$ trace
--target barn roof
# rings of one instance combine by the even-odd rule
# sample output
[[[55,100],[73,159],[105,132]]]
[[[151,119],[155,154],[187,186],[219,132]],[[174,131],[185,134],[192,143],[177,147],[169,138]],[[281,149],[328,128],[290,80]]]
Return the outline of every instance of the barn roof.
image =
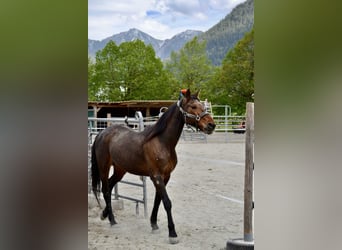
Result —
[[[117,108],[124,107],[131,107],[150,108],[159,108],[162,106],[168,107],[169,106],[176,102],[176,100],[129,100],[131,101],[127,101],[107,102],[88,102],[88,106],[95,106],[99,108],[102,107],[113,107],[111,108],[119,107]]]

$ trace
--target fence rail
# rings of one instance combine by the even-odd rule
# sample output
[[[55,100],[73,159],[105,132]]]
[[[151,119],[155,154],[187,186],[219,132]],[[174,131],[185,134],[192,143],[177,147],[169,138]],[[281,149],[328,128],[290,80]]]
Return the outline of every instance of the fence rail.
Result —
[[[160,116],[148,117],[144,118],[140,112],[136,112],[135,117],[125,117],[117,118],[119,117],[98,118],[88,117],[88,177],[88,192],[91,193],[91,148],[97,134],[102,130],[113,124],[125,124],[135,130],[142,131],[147,126],[155,124],[159,117]],[[228,132],[241,133],[245,133],[245,128],[243,125],[246,119],[246,116],[218,115],[213,115],[216,125],[215,132],[228,134]],[[114,193],[114,198],[116,199],[121,198],[131,200],[137,202],[137,214],[138,212],[138,203],[144,203],[144,208],[145,218],[147,215],[147,200],[146,177],[142,177],[142,183],[134,183],[123,180],[119,183],[137,186],[143,188],[143,198],[139,199],[123,195],[118,193],[118,188],[115,186]],[[207,142],[207,135],[199,131],[192,129],[185,125],[183,131],[181,138],[186,141],[203,141]],[[226,140],[227,143],[229,140]]]
[[[125,124],[129,126],[138,131],[144,130],[144,126],[143,117],[141,112],[136,112],[135,118],[127,118],[129,117],[121,118],[93,118],[89,117],[88,120],[88,193],[92,192],[91,191],[91,148],[93,143],[96,136],[100,131],[113,124]],[[147,216],[147,197],[146,180],[146,176],[141,176],[142,184],[128,181],[122,180],[117,184],[115,185],[114,192],[114,199],[118,199],[120,198],[130,200],[136,202],[136,213],[139,214],[139,203],[142,203],[144,206],[144,213],[145,219]],[[142,199],[137,199],[139,198],[132,197],[125,195],[119,194],[118,187],[119,183],[131,185],[139,187],[142,187],[143,191],[143,195]]]
[[[213,118],[216,124],[216,126],[215,131],[218,132],[245,132],[245,130],[244,123],[246,119],[245,116],[235,116],[227,115],[229,116],[219,115],[214,115]]]

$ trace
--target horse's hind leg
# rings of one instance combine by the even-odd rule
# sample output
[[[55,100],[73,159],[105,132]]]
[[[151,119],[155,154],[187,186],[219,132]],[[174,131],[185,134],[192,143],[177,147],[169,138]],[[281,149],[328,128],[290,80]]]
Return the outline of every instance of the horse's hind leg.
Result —
[[[126,172],[126,171],[121,168],[114,166],[114,173],[109,179],[109,189],[111,193],[113,188],[121,179],[122,179]]]
[[[111,225],[117,224],[116,223],[115,218],[112,210],[111,199],[112,190],[116,183],[120,181],[126,172],[120,168],[116,167],[114,167],[114,173],[108,180],[107,184],[108,190],[106,187],[106,191],[102,190],[106,201],[106,207],[103,211],[101,219],[102,218],[103,219],[107,217],[107,215]]]
[[[117,224],[116,223],[112,210],[111,201],[111,193],[109,187],[108,181],[109,183],[109,181],[106,177],[106,180],[103,180],[102,183],[102,192],[105,200],[106,206],[102,213],[101,219],[105,219],[107,215],[111,225]]]

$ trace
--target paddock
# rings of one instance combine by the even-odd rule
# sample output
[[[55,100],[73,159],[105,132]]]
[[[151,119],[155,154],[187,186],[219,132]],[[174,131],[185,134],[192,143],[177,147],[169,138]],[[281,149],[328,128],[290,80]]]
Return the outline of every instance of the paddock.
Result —
[[[175,245],[168,244],[167,229],[167,217],[164,209],[160,209],[158,216],[159,232],[152,233],[149,218],[145,218],[142,205],[139,209],[139,214],[136,214],[136,203],[128,200],[124,200],[124,209],[114,211],[118,223],[111,228],[107,220],[100,221],[101,210],[95,201],[93,194],[89,194],[88,217],[88,249],[224,249],[228,238],[240,238],[243,233],[244,168],[245,160],[245,134],[222,133],[216,132],[208,136],[206,141],[187,141],[181,138],[176,148],[178,156],[178,163],[167,186],[167,190],[171,200],[174,221],[180,242]],[[147,208],[149,217],[153,206],[154,190],[153,183],[147,178]],[[119,193],[142,197],[141,190],[127,185],[119,185]],[[123,180],[139,182],[139,177],[127,174]]]

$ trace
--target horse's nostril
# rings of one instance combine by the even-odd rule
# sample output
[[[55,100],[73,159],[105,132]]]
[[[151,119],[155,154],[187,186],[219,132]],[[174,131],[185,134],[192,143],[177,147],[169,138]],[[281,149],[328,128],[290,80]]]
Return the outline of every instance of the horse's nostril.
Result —
[[[215,129],[216,125],[217,124],[209,123],[208,124],[209,128],[214,129]]]

